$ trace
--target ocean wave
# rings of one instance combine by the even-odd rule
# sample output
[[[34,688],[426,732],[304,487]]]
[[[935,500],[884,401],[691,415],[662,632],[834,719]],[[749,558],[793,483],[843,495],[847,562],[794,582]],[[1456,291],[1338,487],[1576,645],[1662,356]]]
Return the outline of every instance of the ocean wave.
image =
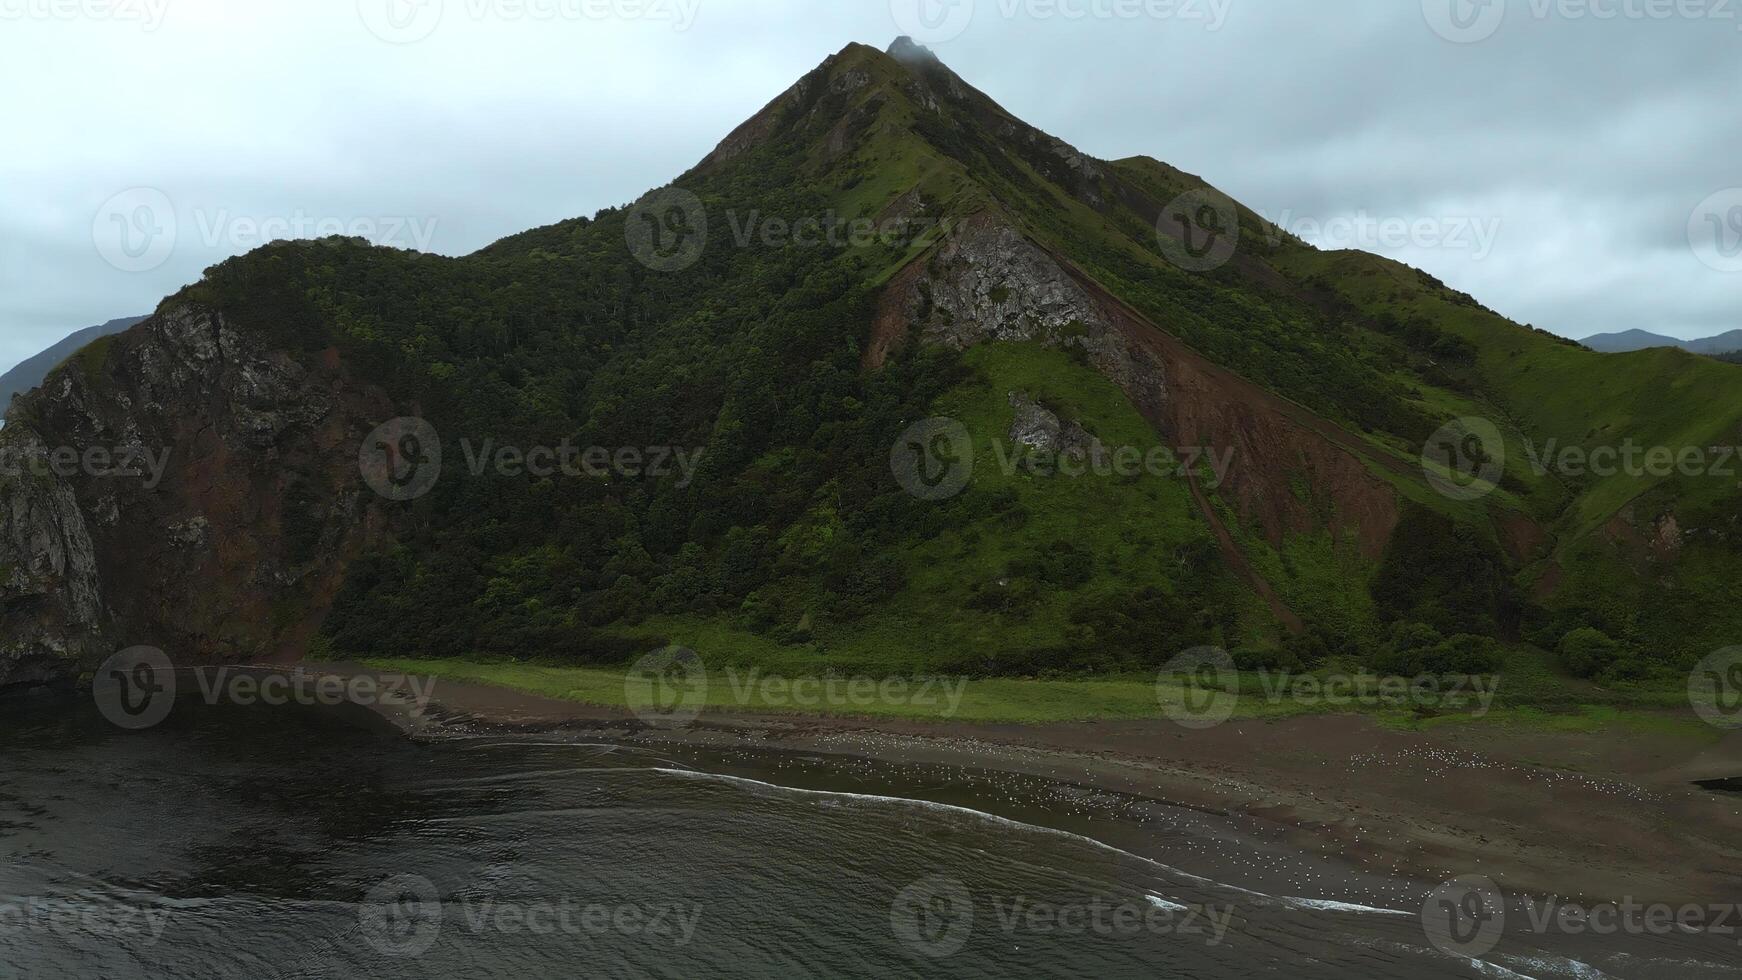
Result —
[[[1027,823],[969,807],[915,798],[793,787],[740,776],[694,770],[658,768],[652,771],[675,776],[754,786],[791,794],[810,795],[878,803],[902,805],[972,817],[1000,826],[1068,839],[1151,866],[1195,884],[1231,891],[1265,901],[1275,902],[1288,900],[1199,876],[1148,857],[1128,851],[1092,837],[1044,825]]]

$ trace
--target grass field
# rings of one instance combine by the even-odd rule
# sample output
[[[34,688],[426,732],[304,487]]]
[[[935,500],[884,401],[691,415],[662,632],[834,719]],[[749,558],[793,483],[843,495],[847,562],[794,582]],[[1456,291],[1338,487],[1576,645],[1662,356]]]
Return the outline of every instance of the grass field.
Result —
[[[1185,707],[1186,692],[1180,680],[1149,675],[1074,679],[863,677],[823,676],[714,664],[694,701],[712,711],[895,720],[1018,723],[1143,720],[1176,721],[1206,728],[1205,721],[1271,720],[1316,714],[1361,713],[1389,727],[1413,729],[1452,725],[1498,725],[1557,732],[1651,732],[1682,735],[1706,743],[1722,735],[1687,711],[1686,691],[1665,684],[1620,692],[1593,688],[1572,692],[1565,681],[1533,671],[1530,654],[1517,653],[1518,670],[1503,676],[1482,678],[1444,678],[1422,695],[1407,694],[1399,684],[1318,672],[1290,678],[1245,672],[1226,693],[1195,691],[1196,710]],[[621,668],[553,666],[527,663],[420,659],[384,659],[365,662],[375,670],[497,686],[555,699],[613,708],[634,708],[655,702],[648,682]]]

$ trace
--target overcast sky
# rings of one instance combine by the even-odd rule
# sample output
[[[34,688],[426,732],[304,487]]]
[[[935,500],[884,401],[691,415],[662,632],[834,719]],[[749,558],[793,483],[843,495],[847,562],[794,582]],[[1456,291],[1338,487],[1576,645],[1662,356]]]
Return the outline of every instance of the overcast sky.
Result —
[[[1688,338],[1742,327],[1742,2],[1710,0],[1716,14],[1651,18],[1652,0],[1214,0],[807,0],[0,0],[0,134],[0,367],[41,349],[77,327],[147,310],[216,261],[258,245],[263,233],[318,235],[341,224],[374,239],[459,255],[519,230],[625,203],[687,169],[732,128],[830,53],[855,40],[884,47],[899,33],[916,33],[956,70],[1019,116],[1103,159],[1145,153],[1204,176],[1240,200],[1321,245],[1366,247],[1425,268],[1511,317],[1571,336],[1637,327]]]

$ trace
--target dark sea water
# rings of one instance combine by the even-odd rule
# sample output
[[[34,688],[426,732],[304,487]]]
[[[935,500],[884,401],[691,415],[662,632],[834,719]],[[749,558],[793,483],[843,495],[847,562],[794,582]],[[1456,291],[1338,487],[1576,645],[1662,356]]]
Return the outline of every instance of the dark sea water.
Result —
[[[1446,954],[1426,940],[1420,916],[1423,886],[1344,871],[1273,848],[1216,818],[1051,781],[954,770],[880,767],[833,757],[668,749],[497,736],[417,744],[363,710],[180,705],[165,724],[138,734],[111,728],[85,700],[0,701],[0,976],[41,978],[642,977],[1462,977],[1693,977],[1742,975],[1735,937],[1691,936],[1607,938],[1512,936],[1480,961]]]

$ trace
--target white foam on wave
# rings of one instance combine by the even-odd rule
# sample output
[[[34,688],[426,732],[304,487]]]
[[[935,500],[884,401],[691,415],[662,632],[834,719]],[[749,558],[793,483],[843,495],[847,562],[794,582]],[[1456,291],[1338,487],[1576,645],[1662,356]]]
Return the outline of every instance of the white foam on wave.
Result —
[[[789,793],[910,806],[937,811],[970,816],[996,825],[1069,839],[1146,864],[1195,883],[1236,892],[1269,901],[1278,901],[1276,897],[1202,877],[1087,836],[1056,828],[1022,822],[984,811],[962,806],[921,799],[858,793],[847,791],[810,789],[780,785],[746,777],[692,770],[670,769],[654,769],[653,771],[681,777],[708,779],[753,786]]]
[[[468,748],[529,747],[597,748],[605,752],[626,751],[645,751],[633,746],[627,746],[620,743],[584,741],[557,741],[525,739],[489,734],[454,734],[444,739]]]
[[[1502,980],[1536,980],[1538,979],[1526,974],[1518,973],[1502,966],[1474,958],[1468,958],[1464,960],[1474,969],[1485,976],[1502,978]]]
[[[1148,865],[1192,883],[1233,892],[1286,907],[1357,913],[1407,916],[1412,913],[1330,900],[1275,896],[1203,877],[1088,836],[1044,825],[1027,823],[969,807],[916,798],[794,787],[736,775],[667,767],[622,767],[581,771],[601,773],[630,773],[647,772],[751,786],[783,793],[906,806],[968,816],[1000,826],[1065,838]],[[1150,895],[1151,902],[1160,903],[1166,901]],[[1187,906],[1171,906],[1183,911]]]
[[[1410,912],[1369,906],[1332,900],[1299,898],[1288,898],[1282,900],[1284,904],[1290,907],[1329,911],[1406,916],[1413,915]]]
[[[1553,976],[1573,978],[1571,980],[1610,980],[1611,975],[1590,964],[1568,958],[1545,956],[1530,956],[1526,957],[1512,957],[1507,960],[1523,969],[1535,971],[1545,971]]]
[[[491,775],[459,777],[445,777],[432,780],[426,785],[431,789],[443,789],[465,786],[480,786],[557,778],[569,776],[625,771],[630,772],[641,772],[664,771],[646,767],[624,766],[605,767],[570,767],[561,769],[527,770]]]
[[[1146,897],[1151,904],[1158,908],[1169,911],[1185,912],[1190,910],[1188,906],[1166,900],[1156,895],[1147,895]]]

